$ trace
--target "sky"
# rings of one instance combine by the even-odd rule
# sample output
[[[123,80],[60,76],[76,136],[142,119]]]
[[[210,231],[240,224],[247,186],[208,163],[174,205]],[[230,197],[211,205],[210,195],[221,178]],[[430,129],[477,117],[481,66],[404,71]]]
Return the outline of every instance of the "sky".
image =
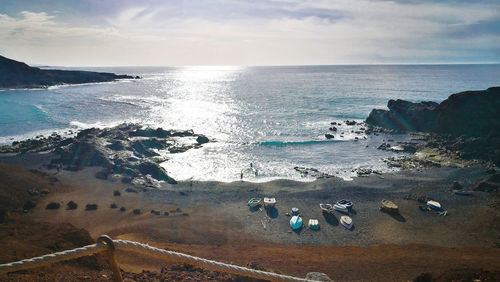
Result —
[[[457,0],[453,1],[379,0],[242,0],[238,1],[220,0],[147,0],[143,1],[121,0],[68,0],[64,1],[0,0],[0,55],[31,64],[59,66],[171,66],[194,65],[321,65],[344,64],[414,64],[465,63],[500,63],[500,1]]]

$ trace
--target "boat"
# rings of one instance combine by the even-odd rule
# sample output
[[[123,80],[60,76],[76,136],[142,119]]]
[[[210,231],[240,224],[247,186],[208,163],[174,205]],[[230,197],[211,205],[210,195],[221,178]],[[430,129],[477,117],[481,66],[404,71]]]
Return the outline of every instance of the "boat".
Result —
[[[336,204],[333,205],[334,210],[345,213],[348,213],[348,208],[344,205],[336,203]]]
[[[341,216],[340,221],[342,225],[346,228],[350,230],[352,227],[352,219],[348,216]]]
[[[330,204],[326,204],[320,203],[319,205],[321,210],[323,211],[321,212],[328,213],[332,213],[333,211],[333,206]]]
[[[290,220],[290,225],[293,230],[296,230],[302,227],[302,218],[298,216],[293,216]]]
[[[432,200],[428,200],[430,201],[427,201],[427,206],[428,206],[433,209],[440,211],[442,210],[441,204],[438,202]]]
[[[399,210],[397,205],[393,202],[385,199],[381,201],[380,210],[390,214],[397,215],[399,214]]]
[[[261,199],[259,198],[252,198],[248,201],[248,205],[251,207],[256,207],[260,205],[261,205]]]
[[[459,195],[469,196],[473,195],[473,191],[457,190],[453,190],[454,194]]]
[[[340,204],[345,206],[349,209],[351,209],[353,207],[353,203],[350,201],[343,199],[337,202],[337,204]]]
[[[273,198],[264,197],[263,202],[264,200],[264,206],[268,208],[272,208],[276,204],[276,200],[277,199]]]
[[[297,216],[299,213],[299,209],[295,207],[294,206],[291,210],[291,214],[294,216]]]
[[[309,229],[314,230],[318,230],[320,228],[319,223],[320,222],[316,219],[309,219],[309,222],[308,223]]]

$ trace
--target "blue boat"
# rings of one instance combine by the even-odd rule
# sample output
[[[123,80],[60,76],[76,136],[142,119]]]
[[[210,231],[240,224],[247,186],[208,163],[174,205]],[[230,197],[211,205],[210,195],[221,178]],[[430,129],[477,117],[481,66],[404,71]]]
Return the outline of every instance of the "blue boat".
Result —
[[[290,225],[293,230],[296,230],[301,228],[302,226],[302,218],[298,216],[293,216],[290,220]]]
[[[469,196],[473,195],[473,191],[457,190],[452,191],[457,195]]]

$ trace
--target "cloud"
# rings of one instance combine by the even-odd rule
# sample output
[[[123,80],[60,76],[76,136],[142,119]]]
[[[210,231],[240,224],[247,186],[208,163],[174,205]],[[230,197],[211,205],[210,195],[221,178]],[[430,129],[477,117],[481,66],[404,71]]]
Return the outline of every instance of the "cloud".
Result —
[[[164,65],[209,64],[252,65],[366,63],[499,62],[498,3],[471,3],[464,1],[452,4],[431,2],[342,0],[334,1],[283,0],[241,1],[218,0],[214,1],[152,1],[88,1],[77,10],[72,6],[57,6],[58,12],[45,10],[36,12],[24,9],[16,13],[2,14],[0,7],[0,40],[3,52],[11,57],[37,63],[67,65]]]

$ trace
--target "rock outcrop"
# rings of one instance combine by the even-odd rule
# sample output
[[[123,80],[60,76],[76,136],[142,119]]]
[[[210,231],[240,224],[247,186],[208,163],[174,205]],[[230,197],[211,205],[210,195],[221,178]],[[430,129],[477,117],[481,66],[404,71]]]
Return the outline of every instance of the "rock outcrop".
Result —
[[[500,173],[496,174],[492,175],[489,177],[480,181],[480,182],[475,185],[473,189],[477,191],[490,192],[500,191]]]
[[[117,75],[113,73],[82,71],[56,70],[41,69],[36,67],[31,67],[24,63],[0,56],[0,89],[25,88],[44,88],[50,86],[64,84],[75,84],[113,81],[119,79],[127,79],[140,78],[127,75]]]
[[[199,148],[202,144],[209,142],[207,137],[194,133],[190,130],[184,131],[173,131],[160,128],[155,129],[149,128],[145,129],[135,124],[123,124],[115,127],[102,129],[94,128],[83,130],[68,141],[61,141],[62,146],[56,146],[54,152],[58,154],[60,158],[52,160],[52,166],[63,164],[65,169],[72,170],[80,170],[85,167],[104,167],[96,174],[96,178],[105,179],[113,175],[121,175],[122,182],[155,186],[154,181],[164,181],[170,184],[176,184],[175,179],[171,178],[159,164],[167,159],[160,158],[160,152],[179,153],[195,148]],[[188,138],[181,143],[179,143],[179,138]]]
[[[426,141],[430,147],[438,147],[453,152],[459,152],[460,156],[466,159],[480,159],[491,161],[496,164],[500,165],[500,87],[494,87],[479,91],[469,91],[453,94],[439,104],[432,102],[426,102],[414,103],[402,100],[389,100],[388,105],[389,110],[373,109],[366,121],[371,127],[382,128],[391,132],[401,133],[416,132],[424,132],[434,134]]]

